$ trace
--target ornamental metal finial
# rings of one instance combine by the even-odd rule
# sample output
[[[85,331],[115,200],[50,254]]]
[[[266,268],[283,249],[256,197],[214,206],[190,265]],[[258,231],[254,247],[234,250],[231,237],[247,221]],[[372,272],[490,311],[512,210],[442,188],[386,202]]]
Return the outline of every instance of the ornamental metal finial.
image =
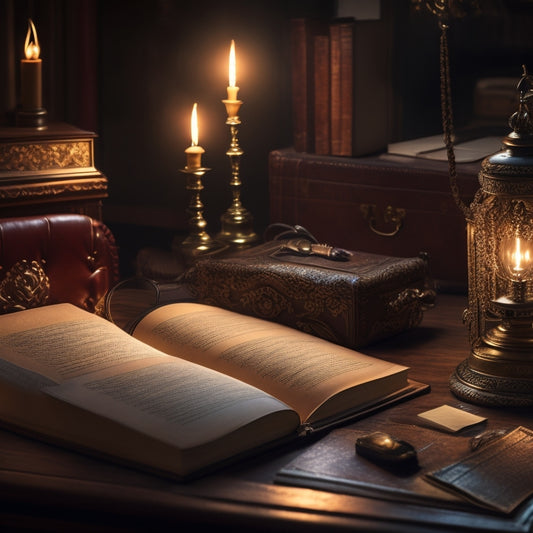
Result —
[[[529,110],[529,101],[533,96],[533,76],[528,74],[526,66],[523,64],[523,74],[517,85],[519,96],[518,110],[509,118],[509,125],[518,136],[531,135],[533,134],[533,123],[530,111]]]

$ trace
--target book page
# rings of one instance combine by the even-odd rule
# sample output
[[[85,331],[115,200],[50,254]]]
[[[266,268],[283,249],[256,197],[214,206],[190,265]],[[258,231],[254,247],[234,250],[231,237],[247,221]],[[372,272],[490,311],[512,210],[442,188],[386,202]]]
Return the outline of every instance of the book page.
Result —
[[[8,315],[2,315],[0,329],[1,356],[4,360],[34,373],[39,374],[57,383],[91,372],[144,359],[153,358],[160,359],[166,356],[153,348],[133,339],[126,333],[107,321],[69,304],[60,304],[52,306],[46,306]]]
[[[151,312],[138,325],[132,335],[167,353],[190,360],[232,376],[260,388],[289,405],[299,413],[303,421],[312,421],[377,399],[401,388],[407,384],[406,368],[374,358],[285,326],[210,306],[191,303],[177,303],[163,306]],[[331,401],[315,413],[322,404],[335,396]]]
[[[495,153],[502,149],[502,138],[494,136],[492,137],[486,137],[456,144],[454,147],[454,155],[456,163],[467,163],[481,160]],[[447,148],[440,149],[417,153],[417,157],[442,161],[448,161]]]
[[[58,386],[49,387],[44,389],[48,394],[120,423],[152,437],[182,449],[197,447],[215,440],[273,412],[288,410],[287,406],[256,388],[214,371],[168,355],[163,362],[147,365],[140,362],[125,373],[114,368],[69,380]],[[296,430],[299,424],[297,417],[292,416],[292,429]],[[283,433],[287,433],[287,427],[283,427]]]
[[[416,157],[423,153],[438,150],[445,148],[445,146],[442,133],[438,135],[435,135],[403,141],[391,143],[388,144],[387,151],[388,153]]]
[[[442,135],[431,136],[393,143],[388,144],[387,153],[443,161],[447,161],[447,149]],[[495,136],[489,136],[457,143],[454,146],[454,152],[456,163],[466,163],[480,160],[502,149],[502,138]]]
[[[291,433],[295,436],[300,423],[299,416],[285,404],[256,388],[215,371],[161,352],[132,337],[110,322],[68,304],[57,304],[0,317],[0,383],[0,418],[4,422],[63,441],[106,452],[113,448],[115,454],[143,463],[153,463],[164,469],[174,467],[146,451],[155,442],[162,443],[174,452],[167,454],[186,471],[278,439]],[[175,457],[177,450],[202,450],[188,456],[185,462]]]

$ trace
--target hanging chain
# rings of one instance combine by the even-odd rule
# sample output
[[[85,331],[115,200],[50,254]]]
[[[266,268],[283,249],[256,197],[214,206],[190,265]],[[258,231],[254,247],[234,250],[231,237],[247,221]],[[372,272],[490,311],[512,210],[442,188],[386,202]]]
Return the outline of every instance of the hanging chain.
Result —
[[[458,185],[454,147],[455,135],[454,129],[451,92],[449,60],[448,33],[449,26],[446,21],[440,18],[439,22],[439,26],[441,30],[440,43],[440,73],[442,122],[449,169],[449,179],[452,195],[457,205],[463,212],[466,218],[470,218],[470,209],[461,199]]]

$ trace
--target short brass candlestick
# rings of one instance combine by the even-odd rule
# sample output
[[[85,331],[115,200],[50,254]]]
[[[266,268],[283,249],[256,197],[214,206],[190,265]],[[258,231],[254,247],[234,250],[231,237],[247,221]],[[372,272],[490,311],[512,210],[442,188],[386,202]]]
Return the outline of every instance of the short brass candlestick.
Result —
[[[239,246],[251,244],[259,239],[253,228],[253,217],[242,204],[240,198],[240,194],[242,183],[240,177],[240,160],[243,153],[238,140],[238,126],[241,123],[237,114],[242,103],[240,100],[222,100],[225,105],[228,117],[226,121],[230,128],[231,139],[230,147],[226,153],[230,160],[232,176],[230,183],[232,191],[232,204],[221,217],[221,230],[217,237],[220,240],[230,245],[235,245]]]
[[[204,188],[202,180],[206,172],[210,170],[209,168],[192,166],[187,166],[179,170],[187,175],[187,180],[186,189],[191,192],[191,196],[187,212],[190,216],[189,222],[190,232],[188,236],[181,243],[180,251],[188,255],[199,255],[213,250],[219,246],[217,244],[206,231],[207,223],[203,216],[203,212],[204,206],[201,200],[201,192]]]

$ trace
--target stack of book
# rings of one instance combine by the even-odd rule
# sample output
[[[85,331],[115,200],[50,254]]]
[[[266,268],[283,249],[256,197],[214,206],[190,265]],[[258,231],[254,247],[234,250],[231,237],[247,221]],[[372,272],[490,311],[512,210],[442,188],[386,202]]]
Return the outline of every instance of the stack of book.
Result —
[[[293,136],[294,147],[296,151],[328,155],[355,157],[385,150],[389,139],[390,124],[391,66],[391,33],[384,18],[376,20],[335,19],[327,22],[303,18],[291,19],[291,45]]]

